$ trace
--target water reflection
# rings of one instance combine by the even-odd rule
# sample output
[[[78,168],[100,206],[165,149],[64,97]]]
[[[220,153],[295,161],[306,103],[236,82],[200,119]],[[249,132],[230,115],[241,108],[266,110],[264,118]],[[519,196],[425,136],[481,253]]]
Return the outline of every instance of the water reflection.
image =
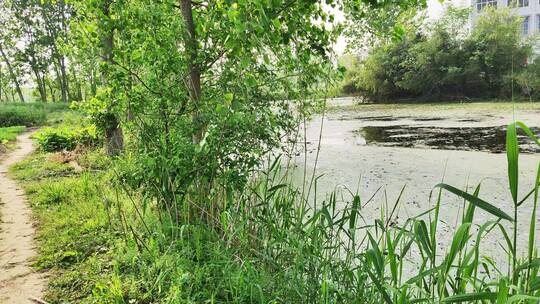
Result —
[[[361,136],[367,145],[374,145],[419,148],[427,148],[455,150],[484,151],[494,153],[500,153],[505,151],[506,126],[488,127],[447,127],[425,126],[406,126],[394,125],[392,126],[366,126],[355,132],[357,135]],[[540,151],[528,137],[518,129],[518,139],[520,143],[521,151],[527,153],[535,153]],[[540,133],[540,128],[531,128],[532,132],[538,136]]]

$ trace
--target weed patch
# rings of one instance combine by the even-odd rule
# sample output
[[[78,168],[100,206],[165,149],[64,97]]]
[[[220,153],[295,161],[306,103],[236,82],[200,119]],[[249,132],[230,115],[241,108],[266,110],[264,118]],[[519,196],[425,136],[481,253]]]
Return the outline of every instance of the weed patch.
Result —
[[[21,126],[16,126],[12,127],[8,127],[0,128],[0,144],[6,144],[7,142],[11,142],[16,140],[17,135],[25,131],[27,127]]]
[[[440,194],[435,199],[433,208],[400,224],[391,224],[393,211],[399,206],[399,199],[376,219],[363,219],[362,214],[363,201],[359,195],[340,195],[333,193],[316,205],[309,204],[299,190],[283,179],[278,159],[272,163],[242,190],[231,191],[212,184],[213,193],[178,193],[173,205],[165,206],[142,191],[125,187],[132,184],[128,161],[104,161],[101,153],[96,150],[86,156],[83,173],[76,173],[67,165],[51,163],[49,154],[40,153],[13,167],[12,174],[23,181],[39,224],[38,238],[40,255],[36,263],[38,267],[53,270],[46,299],[52,302],[109,303],[407,303],[420,300],[427,303],[493,301],[500,297],[504,303],[521,299],[536,303],[540,298],[538,279],[540,264],[534,239],[540,170],[534,187],[525,198],[514,198],[514,211],[530,197],[534,204],[527,257],[517,257],[517,244],[511,237],[517,234],[517,224],[509,232],[502,223],[515,223],[517,213],[501,210],[481,199],[480,187],[473,193],[467,193],[446,184],[436,185],[436,190],[449,192],[463,199],[465,209],[446,252],[437,252],[437,233],[442,202]],[[507,144],[511,191],[516,193],[518,160],[516,128],[521,128],[527,135],[532,134],[526,126],[518,122],[508,127]],[[506,242],[501,245],[508,254],[509,265],[497,265],[490,256],[481,254],[480,247],[485,234],[498,232]],[[492,219],[484,223],[474,223],[477,210],[486,211]]]
[[[38,132],[35,136],[41,149],[46,152],[51,152],[65,150],[72,151],[78,146],[92,147],[97,145],[99,141],[97,136],[96,129],[93,125],[85,127],[81,127],[71,128],[66,126],[53,128],[46,128]]]

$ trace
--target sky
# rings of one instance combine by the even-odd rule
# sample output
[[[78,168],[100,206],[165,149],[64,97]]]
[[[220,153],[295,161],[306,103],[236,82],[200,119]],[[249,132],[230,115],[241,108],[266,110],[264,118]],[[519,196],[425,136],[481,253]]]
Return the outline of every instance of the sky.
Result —
[[[442,14],[444,10],[444,5],[451,4],[458,7],[464,7],[470,4],[470,0],[447,0],[442,2],[442,4],[440,0],[427,0],[428,7],[427,10],[428,17],[431,19],[435,19],[439,18]],[[338,56],[344,53],[346,46],[346,42],[344,37],[339,37],[334,49]],[[335,12],[336,21],[340,22],[344,17],[342,12]]]
[[[427,1],[428,5],[428,14],[430,18],[434,18],[435,19],[441,16],[442,13],[444,9],[444,5],[449,4],[460,7],[464,7],[468,5],[469,5],[470,1],[458,0],[453,0],[445,1],[442,3],[438,0],[429,0]]]

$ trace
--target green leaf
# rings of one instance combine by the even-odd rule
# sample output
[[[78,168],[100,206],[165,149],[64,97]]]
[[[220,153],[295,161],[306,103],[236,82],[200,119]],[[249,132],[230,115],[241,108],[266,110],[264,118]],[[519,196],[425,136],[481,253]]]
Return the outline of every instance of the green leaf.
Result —
[[[359,195],[355,195],[353,199],[353,202],[350,216],[349,223],[349,233],[350,231],[351,235],[356,227],[356,221],[360,206],[361,200]]]
[[[366,269],[369,276],[377,289],[382,294],[383,298],[387,304],[393,304],[393,303],[389,295],[380,282],[369,269]]]
[[[445,274],[447,274],[454,260],[458,253],[462,250],[466,243],[469,237],[469,230],[472,223],[463,223],[458,229],[454,235],[449,253],[448,254],[445,261],[446,266],[445,269]]]
[[[505,278],[504,280],[504,278],[499,281],[497,300],[497,304],[503,304],[507,303],[508,297],[509,288]]]
[[[468,302],[470,303],[476,301],[483,301],[481,300],[493,301],[497,299],[497,293],[495,292],[478,292],[476,293],[472,293],[456,295],[448,297],[442,300],[442,302],[447,303],[455,303]]]
[[[422,272],[406,281],[406,284],[413,284],[417,282],[425,277],[437,272],[438,271],[443,267],[439,266],[438,267],[432,268],[429,269]]]
[[[373,249],[368,250],[368,254],[369,253],[368,257],[372,259],[372,262],[380,278],[382,278],[384,274],[384,258],[381,252],[377,243],[368,231],[368,233],[367,234],[369,238],[372,248]]]
[[[231,92],[227,93],[224,96],[226,104],[229,105],[231,104],[234,98],[234,97],[233,93],[229,93]]]
[[[430,258],[432,257],[432,253],[433,251],[430,244],[426,224],[424,220],[419,220],[414,223],[414,229],[415,235],[422,247],[426,253]]]
[[[532,301],[533,303],[537,303],[540,301],[540,297],[531,296],[527,295],[518,294],[518,295],[511,296],[506,303],[510,303],[526,301],[525,303],[529,302],[527,301]]]
[[[487,202],[481,199],[470,194],[460,190],[452,186],[442,183],[435,186],[446,190],[459,196],[463,198],[477,207],[482,209],[485,211],[502,219],[505,219],[509,221],[513,221],[513,218],[498,208]]]
[[[518,166],[519,148],[517,138],[516,123],[508,124],[506,135],[506,150],[508,166],[508,170],[509,184],[512,197],[514,204],[517,205],[518,201]]]
[[[539,140],[530,129],[529,127],[522,122],[521,121],[517,121],[516,123],[529,137],[532,140],[540,147],[540,142]]]
[[[518,271],[526,270],[526,269],[534,267],[539,267],[540,265],[540,258],[531,259],[531,260],[532,261],[524,263],[518,266],[516,269]]]
[[[540,277],[534,277],[530,282],[530,291],[535,291],[539,289],[540,289]]]

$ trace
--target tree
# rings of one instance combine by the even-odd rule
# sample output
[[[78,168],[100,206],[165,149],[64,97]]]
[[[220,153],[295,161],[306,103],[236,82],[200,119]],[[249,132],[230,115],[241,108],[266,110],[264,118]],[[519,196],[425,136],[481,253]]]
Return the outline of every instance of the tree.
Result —
[[[102,7],[102,15],[103,17],[101,25],[103,29],[101,37],[102,49],[102,60],[106,65],[110,65],[114,64],[114,36],[115,26],[111,16],[111,10],[112,0],[103,0]],[[119,154],[123,148],[123,133],[117,115],[111,109],[107,109],[107,112],[104,118],[104,131],[107,153],[113,156]],[[108,86],[111,80],[107,67],[102,70],[102,83],[104,86]]]
[[[45,39],[44,38],[43,20],[40,17],[40,13],[38,7],[34,4],[33,0],[11,0],[11,6],[15,22],[21,31],[18,40],[20,46],[18,50],[17,61],[23,62],[27,64],[34,77],[34,81],[37,87],[41,101],[47,102],[47,90],[45,78],[47,77],[51,54]]]
[[[18,95],[21,102],[25,102],[22,92],[18,76],[12,62],[13,56],[4,48],[8,47],[13,50],[14,46],[14,38],[17,32],[13,25],[13,20],[11,12],[11,8],[9,7],[7,2],[3,2],[0,6],[0,55],[5,65],[12,82],[14,85]],[[1,93],[0,98],[1,100]]]
[[[44,1],[40,1],[35,2],[31,4],[36,6],[41,15],[41,19],[43,20],[44,36],[44,43],[48,44],[52,58],[52,62],[55,72],[61,94],[62,102],[68,102],[69,98],[69,81],[65,57],[59,45],[64,43],[69,29],[68,28],[69,20],[71,16],[71,8],[62,0],[55,1],[51,0]]]
[[[471,34],[464,42],[464,49],[470,54],[466,66],[465,72],[467,75],[468,83],[484,88],[486,95],[491,97],[498,96],[509,96],[511,89],[511,80],[514,72],[516,74],[525,68],[528,60],[532,53],[531,41],[522,39],[521,30],[522,18],[518,16],[509,9],[492,9],[488,8],[477,21]]]
[[[81,104],[92,116],[108,140],[110,127],[121,126],[130,136],[130,147],[135,150],[131,175],[134,187],[143,188],[166,208],[173,207],[179,195],[206,195],[217,184],[224,184],[228,187],[241,187],[265,154],[282,144],[283,138],[298,126],[297,113],[306,113],[311,99],[317,95],[332,69],[332,44],[340,33],[341,26],[328,26],[333,20],[332,6],[336,8],[343,3],[334,1],[256,0],[224,1],[201,1],[173,0],[147,1],[126,0],[113,2],[99,1],[74,2],[78,27],[72,31],[75,51],[86,55],[90,63],[97,46],[103,46],[101,70],[103,76],[95,97]],[[216,212],[223,206],[190,207],[192,212],[201,215]]]
[[[521,22],[519,17],[504,9],[493,10],[488,8],[477,20],[472,33],[467,32],[468,10],[449,7],[444,17],[440,20],[427,26],[427,31],[421,30],[406,33],[398,40],[387,42],[373,49],[367,58],[358,65],[356,88],[366,97],[375,101],[379,100],[403,98],[434,98],[438,100],[451,98],[510,96],[512,78],[524,69],[531,52],[531,42],[522,38],[519,31]]]

